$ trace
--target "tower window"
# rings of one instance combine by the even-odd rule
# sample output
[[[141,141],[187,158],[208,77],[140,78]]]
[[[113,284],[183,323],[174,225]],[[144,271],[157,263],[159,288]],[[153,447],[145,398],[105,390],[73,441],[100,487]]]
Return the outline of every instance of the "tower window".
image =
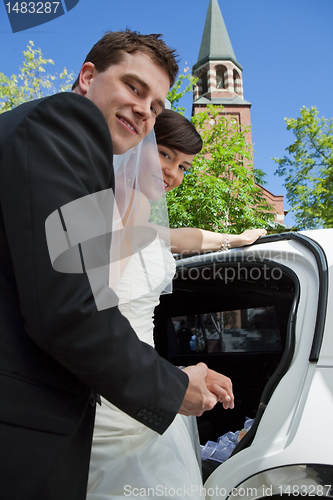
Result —
[[[226,70],[225,66],[217,66],[216,69],[216,88],[219,89],[225,89],[226,87]]]
[[[234,69],[233,74],[234,91],[237,94],[240,89],[238,84],[240,83],[240,77],[237,71],[235,70]]]
[[[202,87],[202,94],[206,94],[208,91],[208,79],[207,72],[201,75]]]

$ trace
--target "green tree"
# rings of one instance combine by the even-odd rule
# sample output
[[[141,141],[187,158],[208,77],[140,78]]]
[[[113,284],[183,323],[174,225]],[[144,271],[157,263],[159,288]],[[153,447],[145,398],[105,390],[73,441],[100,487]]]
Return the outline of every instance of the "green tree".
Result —
[[[179,75],[175,83],[169,92],[167,98],[171,105],[171,109],[183,115],[184,115],[186,110],[183,106],[179,106],[179,102],[188,92],[192,90],[194,84],[197,82],[198,78],[192,76],[189,72],[188,74],[189,68],[185,67],[183,73]]]
[[[201,153],[195,157],[192,168],[185,176],[182,185],[167,194],[170,223],[171,227],[195,227],[222,232],[239,233],[246,229],[254,227],[269,227],[273,225],[274,214],[273,210],[264,197],[262,191],[255,181],[255,172],[253,168],[251,147],[246,140],[247,127],[241,128],[236,120],[221,114],[223,107],[210,105],[206,110],[195,115],[192,120],[197,129],[202,135],[204,147]],[[258,177],[262,180],[264,172],[258,171]]]
[[[310,109],[305,107],[300,109],[300,118],[284,118],[287,125],[287,130],[292,130],[296,138],[294,143],[285,150],[291,155],[280,158],[273,158],[278,165],[277,174],[285,177],[285,185],[287,192],[287,198],[292,208],[297,225],[301,228],[312,229],[322,227],[326,228],[333,227],[333,119],[327,119],[318,116],[318,109],[314,105]]]
[[[62,73],[53,75],[46,74],[45,64],[54,64],[53,60],[44,58],[40,49],[34,49],[34,44],[31,40],[27,46],[27,50],[23,52],[24,57],[23,64],[18,75],[13,74],[10,78],[0,72],[0,113],[7,111],[27,101],[42,97],[47,93],[53,93],[57,91],[64,91],[69,89],[74,79],[73,73],[68,73],[65,67]],[[58,79],[58,87],[54,86]]]

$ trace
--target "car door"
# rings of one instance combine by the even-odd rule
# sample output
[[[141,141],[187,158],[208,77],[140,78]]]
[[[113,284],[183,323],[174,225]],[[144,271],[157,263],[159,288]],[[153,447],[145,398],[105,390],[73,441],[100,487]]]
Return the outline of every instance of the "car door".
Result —
[[[176,365],[188,365],[203,361],[211,368],[230,377],[233,381],[235,397],[235,409],[226,411],[219,405],[198,419],[199,432],[202,446],[208,440],[214,441],[227,432],[241,430],[246,416],[254,420],[252,427],[236,447],[229,459],[220,465],[211,458],[203,463],[205,486],[213,494],[208,498],[226,498],[233,492],[232,498],[236,497],[237,489],[250,480],[248,488],[257,488],[255,498],[267,496],[270,491],[261,488],[275,488],[275,494],[282,494],[278,484],[264,484],[263,471],[273,472],[292,463],[307,467],[312,463],[331,465],[333,461],[326,441],[323,452],[324,431],[320,435],[317,447],[314,439],[308,440],[313,424],[309,425],[309,419],[322,418],[322,429],[333,408],[333,391],[330,374],[326,369],[326,385],[318,374],[318,361],[323,342],[332,351],[332,339],[326,341],[325,324],[329,294],[328,278],[329,268],[324,248],[314,239],[320,239],[324,247],[333,242],[333,230],[303,234],[291,233],[266,237],[250,247],[189,257],[178,262],[173,294],[163,297],[155,318],[155,340],[158,351]],[[192,331],[191,344],[185,353],[179,338],[182,327]],[[313,399],[313,384],[323,397],[319,403]]]

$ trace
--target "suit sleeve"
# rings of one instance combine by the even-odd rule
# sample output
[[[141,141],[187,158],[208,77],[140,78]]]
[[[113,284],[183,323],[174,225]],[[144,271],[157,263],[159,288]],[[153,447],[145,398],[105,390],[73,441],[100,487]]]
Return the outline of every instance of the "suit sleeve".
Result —
[[[27,335],[42,349],[89,387],[99,393],[129,415],[161,433],[168,427],[180,407],[188,382],[187,375],[159,357],[154,349],[138,340],[128,321],[122,316],[117,307],[98,311],[86,274],[67,274],[57,272],[52,268],[45,235],[45,221],[50,214],[64,205],[85,196],[113,187],[112,144],[108,127],[98,108],[86,98],[72,94],[59,94],[41,101],[23,120],[8,140],[1,161],[1,199],[7,238],[16,278],[21,310]]]

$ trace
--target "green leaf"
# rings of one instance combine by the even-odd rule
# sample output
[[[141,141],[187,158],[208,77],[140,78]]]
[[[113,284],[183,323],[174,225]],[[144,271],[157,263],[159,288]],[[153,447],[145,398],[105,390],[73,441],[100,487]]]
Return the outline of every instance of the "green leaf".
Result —
[[[74,73],[68,74],[66,68],[59,76],[56,74],[47,74],[45,68],[47,64],[55,65],[53,60],[44,58],[40,49],[34,49],[34,43],[30,40],[26,51],[23,51],[24,58],[22,66],[18,75],[6,76],[0,72],[0,113],[7,111],[23,103],[33,99],[39,98],[52,93],[69,90],[74,79]],[[60,85],[56,87],[55,82],[60,78]]]

